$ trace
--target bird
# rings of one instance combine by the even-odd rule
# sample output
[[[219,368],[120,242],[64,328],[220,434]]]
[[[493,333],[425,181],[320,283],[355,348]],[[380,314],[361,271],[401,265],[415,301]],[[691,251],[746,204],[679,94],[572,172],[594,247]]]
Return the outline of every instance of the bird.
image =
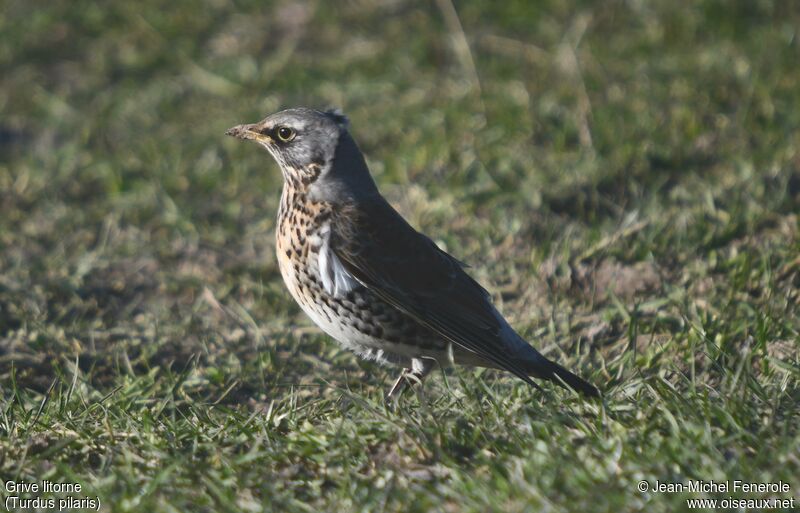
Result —
[[[548,380],[592,398],[601,395],[595,386],[542,355],[512,328],[493,304],[489,293],[465,271],[465,265],[410,225],[379,192],[362,153],[349,131],[349,119],[339,110],[292,108],[269,115],[257,123],[236,125],[226,131],[226,135],[260,144],[278,164],[284,182],[277,215],[276,232],[277,262],[286,287],[303,311],[328,335],[364,359],[402,368],[385,397],[388,401],[422,380],[435,368],[456,364],[505,370],[541,391],[531,377]]]

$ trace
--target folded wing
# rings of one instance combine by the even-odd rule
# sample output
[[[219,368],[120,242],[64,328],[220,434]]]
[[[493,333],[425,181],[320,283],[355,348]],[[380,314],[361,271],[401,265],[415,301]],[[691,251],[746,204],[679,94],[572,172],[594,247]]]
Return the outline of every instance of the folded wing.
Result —
[[[344,208],[332,218],[330,246],[348,273],[388,303],[408,314],[452,343],[476,354],[497,366],[514,374],[531,385],[536,386],[528,376],[523,365],[514,358],[514,346],[520,340],[509,341],[509,327],[491,304],[489,293],[464,271],[460,262],[437,247],[433,241],[416,231],[382,198],[375,197],[354,207]]]

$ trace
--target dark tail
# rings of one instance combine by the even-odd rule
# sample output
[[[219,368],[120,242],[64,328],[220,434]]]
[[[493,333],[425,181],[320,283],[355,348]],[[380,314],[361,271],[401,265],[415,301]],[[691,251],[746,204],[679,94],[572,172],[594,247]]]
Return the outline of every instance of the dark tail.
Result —
[[[600,397],[599,390],[593,385],[576,375],[555,363],[541,356],[541,360],[530,366],[528,370],[533,376],[549,380],[563,387],[566,386],[588,397]]]

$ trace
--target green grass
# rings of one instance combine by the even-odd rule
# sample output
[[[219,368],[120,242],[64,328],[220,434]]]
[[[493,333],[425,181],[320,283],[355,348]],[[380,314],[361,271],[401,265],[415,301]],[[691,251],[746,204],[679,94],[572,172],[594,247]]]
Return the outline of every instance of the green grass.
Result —
[[[686,493],[639,493],[638,481],[734,480],[790,483],[789,496],[799,497],[800,253],[800,13],[792,2],[747,1],[547,2],[389,2],[207,2],[48,2],[37,5],[11,0],[0,15],[0,452],[0,479],[81,483],[81,496],[99,497],[104,511],[673,511],[686,509]],[[274,222],[281,184],[279,171],[263,151],[223,136],[225,128],[295,105],[343,107],[382,191],[414,225],[468,264],[515,327],[543,352],[597,384],[606,393],[603,402],[588,402],[547,384],[542,394],[504,373],[466,368],[434,373],[419,396],[410,393],[392,410],[382,399],[395,371],[358,361],[313,327],[284,290],[274,255]],[[707,496],[757,498],[765,494],[732,493]]]

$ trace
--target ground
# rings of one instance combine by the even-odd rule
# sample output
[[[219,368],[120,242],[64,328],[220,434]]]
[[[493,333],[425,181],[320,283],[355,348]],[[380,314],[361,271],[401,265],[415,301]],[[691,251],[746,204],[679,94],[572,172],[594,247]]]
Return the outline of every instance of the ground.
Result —
[[[671,511],[687,509],[687,497],[799,497],[800,256],[800,10],[790,1],[475,2],[425,1],[277,2],[266,5],[248,0],[105,2],[55,0],[37,5],[11,0],[0,15],[0,470],[3,497],[98,498],[104,511]],[[396,371],[359,361],[311,325],[283,288],[274,254],[274,226],[281,182],[279,171],[263,150],[223,136],[225,129],[295,105],[343,108],[381,190],[412,224],[467,264],[517,330],[546,354],[601,387],[603,401],[588,401],[546,383],[539,392],[506,373],[465,368],[434,373],[421,391],[388,408],[382,398]],[[675,493],[637,490],[640,483],[736,480],[789,483],[785,493]],[[81,493],[16,493],[7,483],[80,483]]]

